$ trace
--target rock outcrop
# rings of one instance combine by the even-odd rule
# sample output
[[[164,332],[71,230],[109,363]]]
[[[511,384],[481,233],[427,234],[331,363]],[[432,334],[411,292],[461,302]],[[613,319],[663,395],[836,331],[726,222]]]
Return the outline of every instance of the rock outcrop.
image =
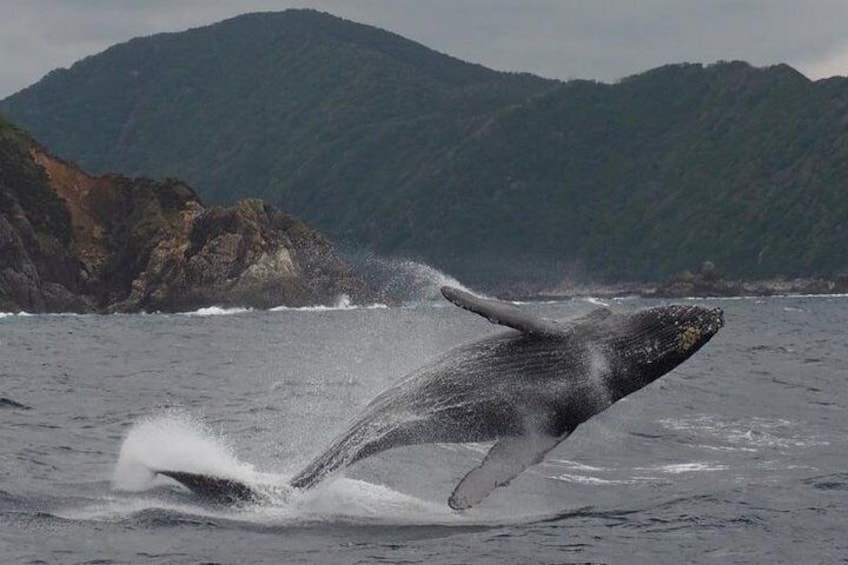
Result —
[[[702,297],[751,296],[840,294],[848,293],[848,274],[839,274],[832,279],[816,278],[795,278],[777,277],[766,279],[746,281],[722,278],[710,262],[706,262],[699,273],[685,271],[674,275],[661,282],[655,289],[640,293],[645,296],[668,298]]]
[[[157,181],[112,175],[92,177],[72,164],[56,158],[12,125],[0,120],[0,311],[48,312],[53,311],[92,312],[181,311],[213,305],[266,308],[280,305],[297,306],[334,303],[344,295],[355,301],[374,301],[375,296],[321,235],[280,210],[256,200],[244,200],[229,208],[204,206],[194,190],[178,180]]]

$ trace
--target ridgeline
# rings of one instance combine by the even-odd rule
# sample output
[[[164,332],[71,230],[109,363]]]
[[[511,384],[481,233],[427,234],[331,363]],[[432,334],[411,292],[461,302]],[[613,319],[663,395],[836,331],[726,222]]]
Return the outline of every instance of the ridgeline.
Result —
[[[207,200],[226,203],[252,195],[284,207],[347,247],[424,260],[471,283],[486,286],[556,283],[567,277],[599,281],[658,280],[710,260],[724,276],[739,278],[834,276],[848,268],[848,199],[844,198],[848,177],[848,78],[812,81],[785,65],[757,69],[743,62],[669,65],[610,84],[587,81],[558,82],[524,74],[501,73],[454,59],[387,32],[309,10],[243,15],[208,27],[135,39],[51,73],[36,84],[0,102],[0,111],[27,127],[53,150],[92,170],[186,178]]]

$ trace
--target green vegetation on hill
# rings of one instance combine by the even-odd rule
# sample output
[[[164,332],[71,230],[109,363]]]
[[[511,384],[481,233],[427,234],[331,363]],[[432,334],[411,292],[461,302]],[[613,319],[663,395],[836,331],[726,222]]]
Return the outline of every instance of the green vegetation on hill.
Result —
[[[848,199],[844,198],[848,177],[848,80],[810,81],[784,64],[759,70],[741,62],[666,66],[609,85],[587,81],[558,82],[522,74],[499,73],[443,55],[387,32],[316,12],[299,10],[242,16],[203,28],[131,40],[49,76],[0,103],[0,109],[42,139],[51,149],[94,170],[186,178],[210,201],[227,202],[246,196],[260,196],[300,216],[344,245],[422,259],[470,281],[554,279],[575,272],[608,280],[659,278],[712,260],[722,272],[740,277],[830,275],[848,268]]]
[[[43,169],[34,163],[29,153],[35,143],[26,132],[0,117],[0,214],[14,215],[19,212],[27,217],[32,228],[42,242],[53,237],[63,244],[67,244],[71,237],[69,215],[64,205],[50,185]]]
[[[758,70],[740,62],[703,67],[699,65],[668,66],[615,84],[571,83],[499,116],[488,129],[454,154],[447,168],[429,180],[444,197],[421,216],[430,220],[414,230],[432,234],[431,243],[443,250],[464,246],[468,254],[473,241],[486,241],[508,257],[526,250],[582,264],[591,271],[613,278],[661,277],[711,260],[731,275],[747,276],[832,274],[848,267],[844,250],[848,244],[848,125],[843,116],[848,100],[848,81],[843,79],[814,83],[785,66]],[[461,213],[467,213],[462,234],[439,230],[433,219],[449,194],[462,194]],[[388,219],[381,228],[391,232],[397,226]],[[473,225],[474,216],[487,219]]]

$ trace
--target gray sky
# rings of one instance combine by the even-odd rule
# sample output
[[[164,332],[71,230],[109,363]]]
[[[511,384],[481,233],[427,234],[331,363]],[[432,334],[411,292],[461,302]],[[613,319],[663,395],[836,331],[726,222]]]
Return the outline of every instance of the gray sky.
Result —
[[[848,0],[360,0],[0,0],[0,99],[32,83],[54,68],[67,67],[77,60],[134,37],[166,31],[177,31],[208,24],[242,13],[308,7],[392,31],[445,53],[499,70],[526,71],[553,78],[587,78],[610,81],[667,63],[742,59],[758,65],[786,62],[813,79],[848,73]]]

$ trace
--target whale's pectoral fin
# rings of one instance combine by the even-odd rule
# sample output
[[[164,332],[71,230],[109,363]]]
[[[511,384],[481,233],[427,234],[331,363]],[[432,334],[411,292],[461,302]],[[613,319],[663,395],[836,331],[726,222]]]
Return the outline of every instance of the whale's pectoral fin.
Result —
[[[171,478],[206,501],[217,504],[232,504],[254,500],[256,496],[254,489],[244,483],[233,479],[197,473],[178,471],[156,470],[155,473]]]
[[[504,436],[490,450],[480,465],[468,473],[456,486],[448,501],[449,506],[456,510],[467,509],[479,503],[496,488],[507,484],[525,469],[541,461],[546,453],[567,437],[568,433],[556,437],[543,432],[536,432],[519,436]]]
[[[458,306],[487,318],[490,322],[510,327],[525,333],[541,335],[562,335],[567,329],[562,326],[555,321],[539,317],[525,311],[511,303],[480,297],[454,287],[444,286],[440,290],[446,299]]]

